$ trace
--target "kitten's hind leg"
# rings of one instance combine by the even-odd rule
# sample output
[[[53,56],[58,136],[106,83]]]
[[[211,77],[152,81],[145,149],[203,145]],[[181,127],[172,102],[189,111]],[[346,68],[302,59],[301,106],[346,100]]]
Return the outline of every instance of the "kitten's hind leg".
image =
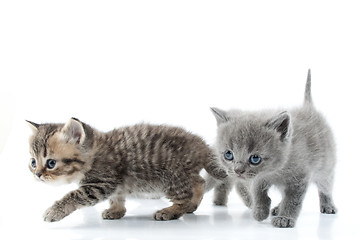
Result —
[[[125,214],[126,212],[125,203],[125,199],[123,195],[119,193],[115,193],[114,195],[110,197],[110,207],[107,209],[103,211],[102,215],[103,219],[113,220],[114,219],[118,219],[122,218]]]
[[[203,179],[198,174],[196,177],[190,178],[193,180],[186,181],[186,185],[172,187],[168,194],[168,198],[172,199],[173,205],[167,208],[157,211],[153,216],[155,220],[162,220],[160,221],[168,220],[177,219],[186,213],[193,213],[198,207],[203,197],[204,187],[205,183]],[[193,183],[193,186],[191,186],[187,183]]]
[[[337,213],[337,209],[334,204],[333,202],[332,195],[333,174],[329,174],[326,179],[319,180],[315,181],[316,184],[318,188],[319,193],[320,205],[320,211],[321,213],[330,214],[335,214]]]
[[[162,209],[156,212],[153,216],[154,219],[160,221],[164,221],[177,219],[181,217],[186,211],[184,206],[189,204],[186,202],[177,202],[179,201],[175,202],[174,201],[173,205],[167,208]]]
[[[241,182],[237,182],[236,185],[236,190],[237,192],[241,197],[243,201],[248,208],[252,208],[252,198],[250,194],[249,187],[247,184],[248,183]]]
[[[192,213],[197,210],[197,209],[201,202],[203,198],[205,185],[205,182],[203,178],[199,176],[196,176],[195,178],[196,184],[193,186],[192,191],[192,197],[191,202],[187,210],[187,213]]]
[[[326,214],[335,214],[337,213],[337,209],[334,204],[332,199],[331,195],[326,195],[325,193],[321,192],[319,192],[320,204],[320,212]]]

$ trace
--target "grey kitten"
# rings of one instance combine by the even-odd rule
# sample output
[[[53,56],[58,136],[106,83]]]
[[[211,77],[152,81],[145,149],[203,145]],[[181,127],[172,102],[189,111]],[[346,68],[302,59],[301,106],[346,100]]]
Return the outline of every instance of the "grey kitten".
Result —
[[[47,210],[44,215],[44,220],[50,222],[59,221],[74,211],[82,207],[94,205],[101,201],[110,199],[110,208],[101,213],[104,219],[119,219],[125,215],[125,200],[126,196],[144,197],[165,196],[173,202],[173,206],[157,211],[154,215],[154,220],[166,220],[177,219],[185,213],[195,212],[203,197],[204,181],[199,173],[203,167],[214,177],[220,179],[227,177],[227,172],[218,167],[214,152],[201,138],[182,129],[176,127],[142,124],[121,128],[105,133],[100,132],[73,117],[67,124],[38,124],[29,122],[34,131],[33,135],[30,139],[30,148],[31,158],[29,168],[37,179],[46,183],[66,183],[75,182],[79,184],[79,188],[69,193]]]
[[[318,186],[320,202],[320,212],[333,215],[337,211],[332,199],[332,189],[336,159],[335,154],[335,144],[331,130],[322,115],[316,111],[311,98],[311,76],[309,70],[308,74],[303,106],[289,111],[274,111],[246,112],[234,110],[228,112],[213,108],[212,109],[218,125],[216,148],[223,163],[228,169],[230,177],[221,182],[215,181],[212,177],[207,177],[207,189],[216,185],[214,202],[218,205],[226,205],[227,197],[233,185],[236,184],[236,189],[247,206],[252,208],[254,218],[260,222],[269,216],[271,200],[268,196],[267,191],[273,184],[281,190],[283,198],[280,204],[272,210],[272,224],[276,227],[294,227],[300,212],[305,193],[310,182],[314,182]]]

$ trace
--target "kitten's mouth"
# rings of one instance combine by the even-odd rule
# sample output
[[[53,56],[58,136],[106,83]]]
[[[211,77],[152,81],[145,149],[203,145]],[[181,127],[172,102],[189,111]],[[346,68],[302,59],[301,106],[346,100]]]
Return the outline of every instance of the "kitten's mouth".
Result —
[[[37,180],[44,183],[46,181],[42,178],[37,178]]]
[[[237,178],[245,180],[247,178],[246,175],[247,174],[242,173],[242,174],[235,172],[232,173],[234,174],[230,174]]]
[[[243,174],[236,174],[238,178],[242,179],[246,179],[246,176]]]
[[[235,173],[236,177],[243,180],[251,179],[255,176],[254,174],[246,173],[238,174],[240,173]]]

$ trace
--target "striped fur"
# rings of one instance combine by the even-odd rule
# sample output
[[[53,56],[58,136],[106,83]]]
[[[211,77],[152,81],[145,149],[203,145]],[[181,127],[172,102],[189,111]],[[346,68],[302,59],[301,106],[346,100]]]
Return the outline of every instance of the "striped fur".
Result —
[[[29,166],[35,177],[42,181],[52,183],[65,183],[76,182],[80,185],[78,189],[69,193],[47,210],[44,216],[45,221],[58,221],[81,207],[94,205],[101,201],[110,199],[110,208],[104,211],[102,215],[104,219],[117,219],[123,217],[126,210],[124,205],[126,196],[142,197],[147,196],[166,196],[174,203],[171,207],[160,210],[154,214],[154,220],[167,220],[179,218],[185,213],[195,211],[200,203],[203,195],[204,181],[199,173],[203,167],[215,178],[222,179],[226,177],[227,173],[217,165],[213,151],[201,138],[182,129],[176,127],[141,124],[129,127],[119,128],[107,133],[102,133],[76,119],[72,119],[66,124],[36,124],[29,122],[34,130],[34,134],[30,140],[30,150],[32,157]],[[51,159],[56,161],[55,167],[52,167]]]

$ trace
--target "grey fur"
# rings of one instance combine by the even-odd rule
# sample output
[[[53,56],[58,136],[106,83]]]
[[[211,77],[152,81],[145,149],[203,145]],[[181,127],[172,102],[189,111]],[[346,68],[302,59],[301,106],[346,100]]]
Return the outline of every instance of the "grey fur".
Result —
[[[277,186],[283,194],[283,198],[279,206],[272,210],[272,224],[277,227],[294,227],[302,206],[302,202],[310,182],[316,183],[319,191],[321,212],[332,214],[337,211],[332,199],[332,189],[336,159],[335,152],[335,144],[331,130],[324,118],[313,106],[311,95],[311,76],[309,70],[306,86],[303,106],[289,111],[274,111],[244,112],[237,110],[225,111],[214,108],[212,110],[217,121],[218,129],[216,148],[222,162],[228,170],[229,178],[225,181],[220,182],[207,175],[207,190],[215,186],[215,204],[225,205],[227,201],[227,196],[233,183],[246,205],[252,208],[254,218],[260,222],[269,216],[271,200],[268,196],[267,191],[273,185]],[[249,160],[251,155],[257,155],[263,157],[260,165],[252,165]],[[234,157],[233,161],[226,160],[224,154],[226,150],[232,150]]]
[[[204,182],[199,173],[203,167],[214,177],[220,179],[227,177],[227,173],[217,163],[215,153],[201,138],[182,129],[176,127],[142,124],[117,129],[107,133],[102,133],[73,117],[67,124],[35,124],[30,122],[34,132],[30,140],[30,151],[32,156],[29,168],[37,179],[46,182],[75,182],[79,183],[79,188],[69,193],[47,210],[44,215],[44,220],[51,222],[60,220],[79,208],[94,205],[106,199],[110,199],[110,208],[104,211],[102,215],[103,219],[117,219],[123,217],[126,211],[124,204],[126,196],[145,197],[165,196],[173,201],[173,206],[157,211],[154,215],[154,220],[169,220],[178,218],[185,213],[194,212],[197,208],[203,196]],[[55,167],[49,166],[49,161],[56,161]]]
[[[312,102],[311,87],[311,70],[309,69],[308,71],[306,84],[304,96],[304,104],[306,105],[311,104],[312,106]]]

